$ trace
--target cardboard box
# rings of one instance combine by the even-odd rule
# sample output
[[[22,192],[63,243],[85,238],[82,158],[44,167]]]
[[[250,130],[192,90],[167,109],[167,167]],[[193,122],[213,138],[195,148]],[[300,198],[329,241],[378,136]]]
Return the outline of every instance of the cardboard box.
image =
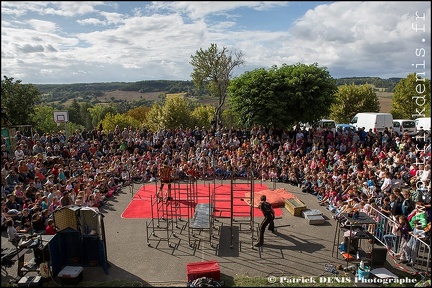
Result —
[[[188,263],[187,266],[187,274],[188,282],[203,277],[211,278],[214,280],[219,281],[220,279],[220,270],[218,262],[215,260],[211,260],[213,261],[198,262]]]
[[[79,266],[65,266],[63,270],[59,272],[58,276],[60,279],[62,285],[76,285],[83,280],[83,267]]]
[[[307,207],[303,202],[296,198],[285,199],[285,207],[292,215],[297,216],[301,216],[301,212],[307,208]]]

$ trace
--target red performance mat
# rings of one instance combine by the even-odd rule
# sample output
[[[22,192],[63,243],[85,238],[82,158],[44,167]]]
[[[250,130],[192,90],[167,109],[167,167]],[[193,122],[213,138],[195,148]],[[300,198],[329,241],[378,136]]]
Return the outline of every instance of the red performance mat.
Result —
[[[153,205],[153,212],[151,202],[155,202],[156,185],[153,183],[144,185],[137,191],[132,200],[121,216],[122,218],[135,219],[157,218],[162,216],[171,217],[192,218],[196,204],[200,203],[209,204],[209,197],[211,188],[215,190],[214,213],[215,217],[226,218],[230,218],[231,204],[230,197],[231,184],[218,185],[208,184],[198,184],[197,186],[195,201],[189,200],[193,197],[188,198],[186,190],[187,184],[172,185],[172,195],[175,199],[166,203],[162,203]],[[249,217],[250,213],[250,207],[245,198],[246,193],[250,193],[250,185],[246,184],[235,184],[233,190],[233,217]],[[268,189],[265,185],[255,184],[254,189],[255,193]],[[259,217],[263,217],[262,213],[258,208],[254,208],[254,216]],[[282,215],[282,211],[280,207],[275,207],[275,216],[278,217]],[[166,187],[164,187],[164,194],[166,191]]]

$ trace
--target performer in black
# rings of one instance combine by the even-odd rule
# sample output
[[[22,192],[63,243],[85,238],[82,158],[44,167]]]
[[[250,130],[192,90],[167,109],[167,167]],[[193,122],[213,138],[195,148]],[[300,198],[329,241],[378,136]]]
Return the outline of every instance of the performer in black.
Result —
[[[253,246],[257,247],[262,246],[264,243],[264,233],[267,226],[268,224],[268,230],[272,231],[272,233],[275,233],[274,223],[275,215],[274,210],[272,206],[269,202],[266,201],[266,196],[262,195],[260,198],[261,201],[258,207],[259,207],[262,212],[263,212],[264,218],[259,228],[259,237],[258,242]]]

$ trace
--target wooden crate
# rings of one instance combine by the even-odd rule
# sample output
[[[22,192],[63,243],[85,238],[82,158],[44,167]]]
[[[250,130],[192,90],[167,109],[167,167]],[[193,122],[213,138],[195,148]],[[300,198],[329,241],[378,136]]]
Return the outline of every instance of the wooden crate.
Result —
[[[301,200],[300,200],[296,198],[285,199],[285,207],[292,215],[297,216],[301,216],[302,211],[308,208],[307,207]]]

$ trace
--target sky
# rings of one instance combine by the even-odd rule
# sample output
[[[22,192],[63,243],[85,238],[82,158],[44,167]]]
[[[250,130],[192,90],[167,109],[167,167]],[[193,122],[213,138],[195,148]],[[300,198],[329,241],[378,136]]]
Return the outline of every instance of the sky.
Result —
[[[200,49],[207,50],[211,44],[216,44],[220,50],[225,47],[230,53],[243,52],[244,65],[233,69],[232,78],[261,67],[267,69],[273,66],[316,63],[320,67],[325,67],[333,78],[352,77],[380,77],[386,79],[394,77],[404,78],[411,73],[416,73],[430,79],[431,49],[431,2],[338,1],[334,2],[296,1],[289,2],[277,1],[116,1],[101,2],[55,1],[1,1],[1,75],[20,80],[25,84],[61,84],[115,82],[133,82],[147,80],[190,80],[193,67],[190,63],[191,59]]]

